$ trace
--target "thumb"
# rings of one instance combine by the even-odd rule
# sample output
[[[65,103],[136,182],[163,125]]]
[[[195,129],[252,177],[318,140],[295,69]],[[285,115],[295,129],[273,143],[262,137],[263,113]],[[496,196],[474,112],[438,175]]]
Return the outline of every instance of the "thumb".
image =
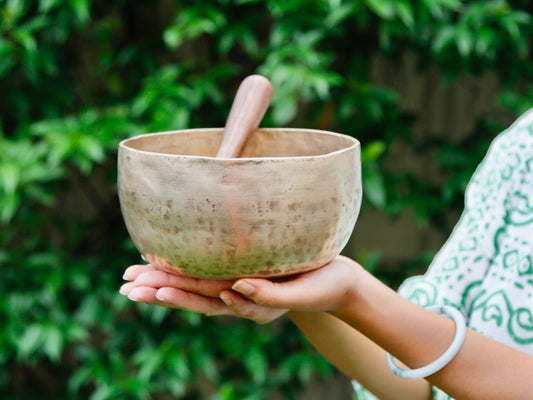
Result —
[[[253,278],[246,278],[237,280],[232,287],[234,291],[253,301],[258,305],[275,308],[286,308],[297,309],[308,306],[306,299],[309,295],[309,291],[306,287],[293,281],[277,283],[265,279]]]
[[[260,305],[275,308],[283,308],[301,311],[327,311],[337,307],[340,303],[348,300],[349,295],[354,289],[358,280],[358,271],[363,268],[353,261],[345,257],[338,257],[325,266],[311,271],[296,275],[287,280],[281,281],[274,281],[258,278],[243,278],[236,281],[231,288],[236,292]]]

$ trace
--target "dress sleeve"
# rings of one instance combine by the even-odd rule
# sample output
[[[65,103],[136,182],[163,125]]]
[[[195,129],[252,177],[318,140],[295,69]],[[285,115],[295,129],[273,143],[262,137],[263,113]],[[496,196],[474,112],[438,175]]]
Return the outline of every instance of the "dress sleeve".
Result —
[[[477,169],[467,187],[465,194],[465,208],[449,239],[435,257],[425,275],[412,277],[406,280],[398,290],[401,295],[421,306],[427,306],[435,304],[449,304],[461,311],[468,320],[473,300],[477,295],[497,250],[497,240],[498,232],[506,227],[506,203],[513,192],[518,170],[524,166],[521,164],[519,144],[525,140],[530,142],[533,135],[533,110],[530,110],[493,141],[486,156]]]

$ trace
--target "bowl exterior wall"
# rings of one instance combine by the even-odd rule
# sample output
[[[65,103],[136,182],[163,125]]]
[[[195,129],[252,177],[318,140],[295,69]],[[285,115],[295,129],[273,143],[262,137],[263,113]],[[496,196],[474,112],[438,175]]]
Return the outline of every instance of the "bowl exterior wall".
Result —
[[[338,255],[349,240],[357,219],[361,203],[362,193],[359,145],[327,156],[239,159],[219,159],[208,157],[183,156],[140,151],[122,145],[119,150],[118,168],[119,195],[122,213],[131,238],[145,259],[164,270],[202,278],[227,279],[250,276],[263,277],[283,276],[306,271],[322,266]]]

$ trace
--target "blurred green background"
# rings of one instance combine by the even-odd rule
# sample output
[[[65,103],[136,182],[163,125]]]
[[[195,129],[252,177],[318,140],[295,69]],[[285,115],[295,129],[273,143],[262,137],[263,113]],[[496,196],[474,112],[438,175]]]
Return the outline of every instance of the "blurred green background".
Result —
[[[114,1],[92,0],[0,0],[0,397],[10,399],[299,399],[312,382],[331,383],[337,374],[310,346],[286,319],[266,326],[225,318],[209,318],[185,312],[135,304],[117,294],[125,266],[140,261],[122,222],[116,192],[116,157],[118,141],[137,134],[174,129],[223,126],[239,82],[252,72],[268,76],[275,88],[273,103],[261,125],[328,129],[357,137],[362,143],[365,198],[361,216],[378,215],[384,232],[406,213],[412,216],[415,232],[446,237],[460,212],[465,185],[494,135],[528,107],[533,96],[531,50],[533,5],[529,1],[391,0],[206,0]],[[395,288],[406,275],[423,271],[438,246],[432,242],[422,243],[418,250],[398,258],[385,252],[388,243],[365,244],[366,231],[361,227],[345,251]],[[462,88],[485,100],[485,108],[452,93]],[[408,101],[421,77],[425,80],[416,107]],[[430,101],[435,90],[444,93],[440,102]],[[464,122],[449,123],[460,112]],[[491,96],[482,94],[490,82]],[[375,226],[370,218],[362,226]]]

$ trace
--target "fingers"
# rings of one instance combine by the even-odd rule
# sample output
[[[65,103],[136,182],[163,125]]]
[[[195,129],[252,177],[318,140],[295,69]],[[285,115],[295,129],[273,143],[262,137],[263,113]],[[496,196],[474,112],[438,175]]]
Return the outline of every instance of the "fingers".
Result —
[[[165,287],[181,289],[181,290],[193,293],[201,294],[205,296],[215,297],[219,297],[221,290],[230,289],[234,282],[229,280],[212,280],[192,278],[173,274],[156,269],[147,269],[136,276],[133,283],[137,286],[147,286],[155,288],[161,288]],[[138,271],[136,270],[131,275]]]
[[[219,297],[220,291],[230,289],[235,280],[219,280],[199,279],[170,273],[161,270],[149,264],[147,265],[133,265],[127,268],[123,276],[124,279],[132,282],[136,286],[143,286],[156,288],[169,287],[174,287],[186,291],[212,297]],[[120,291],[132,290],[132,285],[125,285]]]
[[[207,316],[217,316],[224,315],[240,317],[249,319],[259,324],[264,324],[276,319],[285,314],[289,310],[283,309],[273,309],[257,305],[253,301],[245,299],[234,292],[230,290],[223,291],[220,298],[208,297],[170,287],[163,287],[158,289],[150,287],[135,286],[132,282],[128,282],[121,287],[120,293],[126,295],[133,301],[179,309],[203,314]]]
[[[304,288],[299,289],[297,285],[290,288],[288,282],[280,284],[264,279],[250,278],[246,278],[237,281],[232,288],[234,291],[244,296],[259,305],[263,306],[281,308],[294,308],[300,301],[301,292]]]
[[[133,283],[134,282],[127,282],[120,287],[119,292],[122,295],[128,296],[130,292],[135,286]]]
[[[149,304],[156,304],[161,305],[156,295],[157,289],[149,287],[141,287],[137,286],[132,282],[127,282],[120,287],[119,293],[128,297],[131,301],[141,302]]]
[[[221,291],[231,288],[233,281],[211,280],[205,280],[176,275],[161,270],[151,265],[132,265],[125,270],[123,278],[128,281],[121,286],[119,292],[134,301],[179,309],[210,315],[236,315],[233,311],[227,307],[219,297]]]
[[[127,268],[124,273],[123,278],[124,280],[131,281],[135,280],[139,275],[145,272],[152,271],[156,270],[156,267],[155,267],[150,264],[146,264],[148,265],[133,265]]]
[[[259,305],[250,300],[244,298],[231,289],[233,281],[212,281],[172,275],[149,265],[135,265],[128,268],[124,275],[125,279],[133,279],[123,284],[120,289],[120,293],[133,301],[185,310],[212,316],[221,315],[227,315],[246,318],[260,324],[269,322],[285,314],[289,310],[283,309],[275,309]]]
[[[227,290],[222,292],[220,296],[222,300],[228,308],[228,309],[232,311],[233,315],[249,319],[259,324],[264,324],[278,318],[289,311],[286,309],[275,309],[258,305],[252,301],[244,298],[230,290]]]
[[[131,281],[122,285],[120,289],[120,294],[127,296],[131,300],[137,302],[142,302],[148,304],[163,306],[169,306],[162,302],[157,299],[157,289],[152,288],[148,287],[139,287],[135,286]]]
[[[233,311],[228,308],[220,298],[208,297],[170,287],[164,287],[156,290],[156,299],[167,306],[175,308],[204,314],[208,316],[223,315],[234,315]]]
[[[158,300],[156,296],[157,289],[149,287],[139,287],[135,286],[128,292],[128,297],[129,299],[137,302],[141,302],[149,304],[157,304]]]
[[[235,313],[227,307],[221,299],[213,297],[208,297],[169,287],[157,288],[142,286],[138,286],[133,282],[129,282],[122,285],[120,289],[120,293],[127,296],[132,301],[190,311],[207,315],[235,315]]]

